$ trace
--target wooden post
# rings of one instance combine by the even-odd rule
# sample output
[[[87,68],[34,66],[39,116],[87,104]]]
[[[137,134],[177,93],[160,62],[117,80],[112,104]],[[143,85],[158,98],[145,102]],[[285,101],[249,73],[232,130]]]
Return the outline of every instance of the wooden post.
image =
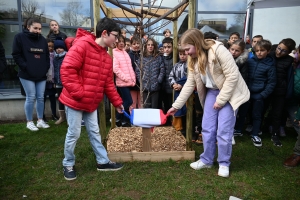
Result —
[[[177,19],[173,21],[173,65],[178,62],[178,32],[177,27],[178,21]],[[178,10],[177,10],[173,12],[173,17],[176,18],[177,18],[178,14]],[[172,99],[174,103],[174,93],[175,93],[173,89],[172,92]],[[174,121],[174,116],[172,118]]]
[[[105,102],[106,101],[102,100],[99,105],[98,108],[99,115],[98,122],[100,127],[100,131],[101,139],[103,144],[106,145],[106,135],[107,137],[106,127]],[[97,23],[100,19],[100,1],[98,0],[93,0],[93,10],[94,24],[94,28],[96,32],[96,27]]]
[[[111,103],[111,129],[115,128],[116,126],[116,112],[115,108]],[[108,18],[112,18],[112,10],[111,8],[107,8],[106,13],[107,11],[107,16]],[[112,58],[113,58],[113,55],[112,48],[108,48],[108,51]],[[113,79],[114,81],[114,75],[112,72]]]
[[[100,19],[100,0],[93,0],[93,9],[94,13],[93,11],[94,25],[94,29],[96,33],[96,27],[97,23]]]
[[[151,152],[152,148],[151,141],[151,129],[149,128],[142,128],[142,148],[143,152]]]
[[[186,141],[187,145],[186,146],[188,151],[192,150],[192,140],[193,122],[193,95],[191,95],[188,100],[187,103],[187,110],[186,121],[187,119],[186,128]],[[196,0],[190,0],[189,3],[189,11],[188,28],[194,28],[195,20],[196,6],[195,8]],[[199,97],[194,97],[197,98]]]
[[[173,64],[177,63],[178,61],[178,34],[177,27],[178,21],[177,19],[173,21]],[[176,18],[177,18],[178,14],[178,10],[177,10],[173,12],[173,17]]]

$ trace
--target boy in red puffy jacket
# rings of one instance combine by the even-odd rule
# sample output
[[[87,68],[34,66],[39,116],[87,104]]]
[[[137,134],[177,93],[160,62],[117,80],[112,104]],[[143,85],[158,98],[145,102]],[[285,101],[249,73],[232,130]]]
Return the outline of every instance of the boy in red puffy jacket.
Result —
[[[64,104],[68,123],[69,125],[65,141],[64,152],[65,157],[63,161],[64,176],[66,180],[72,180],[76,179],[76,175],[74,167],[75,163],[75,158],[74,151],[76,143],[80,136],[81,130],[81,120],[84,119],[87,132],[93,149],[96,156],[97,166],[97,170],[102,171],[113,171],[120,170],[123,166],[123,164],[111,162],[107,156],[107,152],[104,146],[102,145],[97,118],[97,108],[99,103],[103,100],[104,94],[108,97],[110,101],[121,114],[123,109],[122,100],[115,88],[112,76],[112,59],[105,49],[108,47],[112,48],[117,41],[120,30],[119,26],[112,20],[108,18],[103,18],[97,23],[96,30],[96,36],[87,31],[79,28],[76,33],[76,37],[63,62],[61,68],[61,80],[64,87],[59,99]]]

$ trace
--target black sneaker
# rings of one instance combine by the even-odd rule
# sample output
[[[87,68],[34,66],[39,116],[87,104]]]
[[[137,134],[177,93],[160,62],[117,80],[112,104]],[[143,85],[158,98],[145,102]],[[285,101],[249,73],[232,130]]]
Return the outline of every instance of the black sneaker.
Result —
[[[234,130],[234,136],[242,136],[244,135],[240,132],[242,131]]]
[[[262,142],[260,137],[256,136],[251,136],[251,140],[252,140],[254,146],[261,147],[262,146]]]
[[[125,127],[131,127],[131,124],[127,122],[122,122],[122,125],[120,126]]]
[[[116,127],[122,127],[122,123],[121,120],[117,120],[119,121],[116,121]]]
[[[63,167],[64,173],[64,178],[67,180],[75,180],[77,178],[76,175],[75,169],[74,166],[65,166]]]
[[[282,145],[281,141],[280,141],[278,136],[277,135],[273,135],[271,139],[271,140],[275,146],[280,147],[282,147]]]
[[[107,164],[97,164],[97,170],[100,171],[115,171],[119,170],[123,168],[123,164],[119,163],[117,163],[109,161]]]

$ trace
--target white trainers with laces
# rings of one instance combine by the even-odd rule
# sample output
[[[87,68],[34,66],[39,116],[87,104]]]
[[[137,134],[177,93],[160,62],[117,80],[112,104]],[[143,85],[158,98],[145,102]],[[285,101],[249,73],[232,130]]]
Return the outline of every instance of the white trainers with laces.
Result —
[[[27,126],[26,126],[29,130],[34,131],[38,131],[39,130],[32,121],[28,122],[27,121]]]
[[[205,168],[211,168],[212,166],[213,165],[208,165],[204,164],[199,158],[199,160],[190,164],[190,167],[196,170],[202,169]]]
[[[43,121],[45,120],[41,120],[37,121],[37,127],[40,128],[44,128],[45,129],[51,127],[46,123]]]
[[[225,166],[219,165],[218,175],[222,177],[226,177],[224,178],[229,177],[229,167]]]

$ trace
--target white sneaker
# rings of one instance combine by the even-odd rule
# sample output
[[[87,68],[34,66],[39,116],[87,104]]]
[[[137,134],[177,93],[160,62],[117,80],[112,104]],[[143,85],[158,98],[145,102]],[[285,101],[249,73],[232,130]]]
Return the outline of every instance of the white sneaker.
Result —
[[[38,131],[39,130],[32,121],[31,122],[27,122],[27,128],[32,131]]]
[[[40,128],[46,128],[44,129],[51,127],[46,123],[43,121],[45,120],[41,120],[37,121],[37,127]]]
[[[222,177],[229,177],[229,167],[225,166],[219,165],[218,175]]]
[[[211,168],[212,166],[213,165],[208,165],[204,164],[199,158],[199,160],[190,164],[190,167],[196,170],[202,169],[205,168]]]
[[[236,143],[233,135],[232,140],[232,145],[235,145]]]

